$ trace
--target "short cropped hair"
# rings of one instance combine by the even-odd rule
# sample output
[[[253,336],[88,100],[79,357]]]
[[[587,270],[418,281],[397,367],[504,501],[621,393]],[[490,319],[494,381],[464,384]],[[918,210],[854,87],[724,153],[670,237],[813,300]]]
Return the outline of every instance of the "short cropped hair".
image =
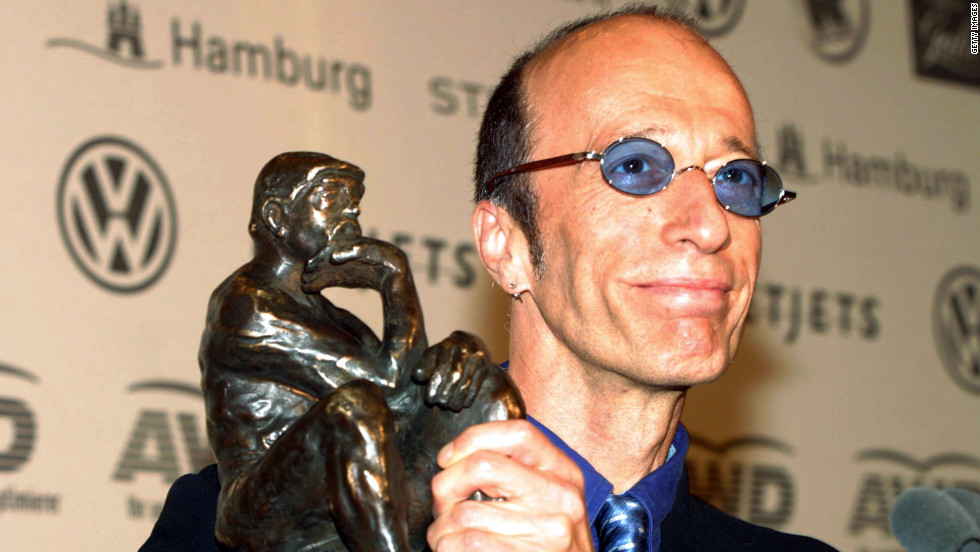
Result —
[[[504,208],[515,220],[527,239],[536,275],[540,277],[544,270],[544,260],[536,217],[538,197],[531,187],[529,174],[521,173],[507,176],[495,186],[491,195],[487,181],[493,175],[530,161],[531,141],[535,122],[530,118],[524,75],[526,67],[541,53],[570,35],[586,27],[614,18],[628,16],[643,16],[662,22],[681,25],[701,36],[693,19],[654,5],[632,3],[613,11],[603,12],[568,23],[554,30],[533,46],[515,58],[490,97],[479,129],[474,171],[475,188],[474,201],[489,200]]]

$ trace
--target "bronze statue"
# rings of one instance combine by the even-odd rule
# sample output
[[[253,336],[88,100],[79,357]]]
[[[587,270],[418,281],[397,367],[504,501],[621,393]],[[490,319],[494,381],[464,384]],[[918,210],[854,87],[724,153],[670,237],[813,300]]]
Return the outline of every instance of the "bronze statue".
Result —
[[[362,236],[357,220],[365,175],[358,167],[320,153],[281,153],[262,169],[256,181],[249,231],[254,241],[254,258],[221,283],[211,297],[199,355],[210,442],[218,460],[221,485],[216,531],[217,540],[237,550],[283,550],[409,551],[425,549],[425,532],[432,519],[431,477],[438,471],[435,459],[438,450],[465,428],[476,423],[524,416],[523,404],[510,378],[493,364],[478,338],[459,331],[431,348],[427,346],[420,304],[404,252],[386,242]],[[380,339],[357,317],[333,304],[319,292],[330,286],[373,289],[381,293],[384,315],[383,335]]]

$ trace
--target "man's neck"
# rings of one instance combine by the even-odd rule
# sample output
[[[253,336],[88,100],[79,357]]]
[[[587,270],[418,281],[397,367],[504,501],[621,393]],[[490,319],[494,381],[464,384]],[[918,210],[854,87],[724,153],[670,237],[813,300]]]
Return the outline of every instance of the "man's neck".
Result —
[[[546,351],[550,347],[514,347],[519,335],[516,331],[512,339],[512,353],[509,372],[522,394],[529,414],[551,430],[588,461],[601,474],[612,483],[616,493],[625,491],[665,462],[678,426],[686,392],[674,389],[657,389],[583,363],[571,355],[556,351]]]

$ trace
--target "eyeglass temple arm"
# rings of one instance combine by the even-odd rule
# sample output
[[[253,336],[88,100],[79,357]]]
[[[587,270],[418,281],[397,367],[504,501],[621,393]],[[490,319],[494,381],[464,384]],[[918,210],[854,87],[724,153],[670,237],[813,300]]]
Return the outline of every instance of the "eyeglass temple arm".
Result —
[[[514,174],[538,171],[550,168],[574,164],[585,160],[597,158],[599,152],[591,151],[569,154],[560,156],[527,163],[496,173],[489,178],[486,183],[488,190],[488,196],[493,194],[496,180],[500,178]]]
[[[796,192],[791,191],[783,189],[781,196],[775,205],[781,205],[789,202],[795,199],[797,196]]]

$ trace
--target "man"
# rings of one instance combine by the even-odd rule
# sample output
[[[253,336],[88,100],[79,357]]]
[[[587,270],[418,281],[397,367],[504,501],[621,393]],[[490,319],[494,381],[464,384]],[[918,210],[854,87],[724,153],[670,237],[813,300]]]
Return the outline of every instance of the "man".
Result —
[[[432,481],[436,518],[428,532],[428,543],[434,550],[833,550],[815,540],[783,534],[734,519],[689,495],[683,465],[689,438],[679,422],[687,389],[721,378],[735,353],[754,288],[761,252],[759,217],[792,198],[773,171],[758,162],[753,115],[744,91],[728,65],[685,21],[642,7],[630,7],[614,14],[574,23],[556,31],[516,61],[492,96],[482,125],[476,165],[477,201],[472,224],[478,251],[493,280],[513,295],[509,372],[523,395],[531,421],[515,420],[472,426],[440,451],[437,461],[445,469]],[[488,502],[466,500],[476,489],[503,500]]]
[[[794,196],[781,190],[777,175],[753,160],[758,159],[752,111],[741,85],[723,59],[687,24],[640,7],[610,17],[576,23],[555,32],[538,47],[516,61],[490,100],[482,126],[476,164],[477,201],[472,223],[480,256],[496,282],[513,294],[509,369],[540,432],[519,421],[473,426],[442,451],[438,460],[445,469],[433,481],[437,519],[429,531],[429,543],[435,550],[589,550],[595,542],[602,550],[637,547],[654,550],[824,550],[830,548],[813,540],[785,535],[736,520],[689,496],[682,466],[689,440],[679,421],[687,389],[719,379],[734,356],[754,288],[761,252],[759,216]],[[503,502],[475,503],[464,500],[476,488],[507,499]]]
[[[217,456],[221,486],[214,532],[224,545],[255,550],[295,550],[322,549],[357,542],[360,550],[410,550],[421,546],[432,515],[429,482],[436,469],[435,452],[466,425],[522,415],[518,398],[507,381],[482,352],[482,345],[460,331],[428,350],[419,300],[404,254],[390,244],[362,236],[357,222],[364,175],[358,167],[322,154],[299,152],[278,155],[263,168],[256,181],[250,230],[255,243],[255,257],[231,275],[212,294],[200,354],[209,436]],[[384,314],[384,332],[381,340],[357,318],[329,302],[319,291],[329,286],[369,288],[380,292]],[[422,407],[424,382],[428,382],[425,398],[432,407]]]

